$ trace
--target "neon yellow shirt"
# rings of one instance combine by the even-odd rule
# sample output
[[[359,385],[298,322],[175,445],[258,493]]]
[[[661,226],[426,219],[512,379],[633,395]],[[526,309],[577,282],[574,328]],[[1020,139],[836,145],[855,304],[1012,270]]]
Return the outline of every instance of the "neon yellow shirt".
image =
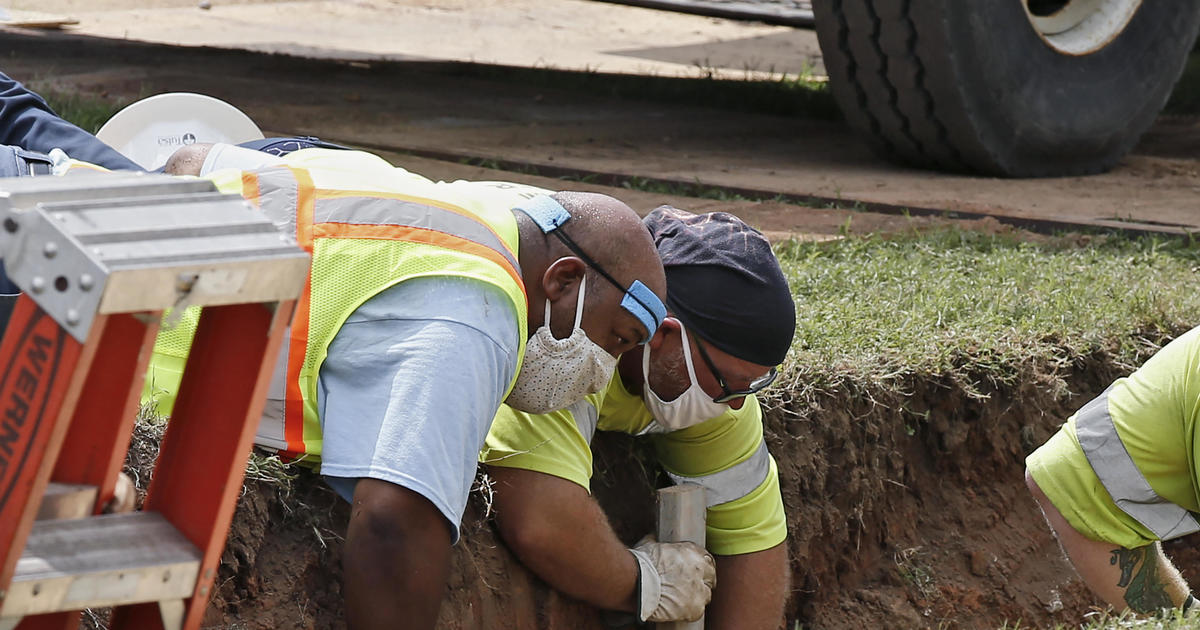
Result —
[[[786,524],[776,464],[764,448],[761,406],[753,395],[748,397],[740,410],[729,409],[727,413],[698,425],[669,433],[650,433],[660,464],[677,481],[689,481],[705,484],[710,501],[723,500],[707,509],[707,547],[713,554],[733,556],[772,548],[786,538]],[[653,419],[640,398],[627,391],[617,373],[606,389],[569,409],[541,415],[533,415],[502,406],[493,423],[481,455],[481,461],[489,465],[537,471],[571,481],[589,490],[593,467],[590,440],[594,429],[638,435],[651,428]]]
[[[1108,394],[1108,410],[1121,441],[1137,468],[1160,497],[1193,513],[1200,512],[1200,449],[1197,427],[1200,422],[1200,330],[1199,326],[1169,343],[1129,377],[1116,380]],[[1026,464],[1038,485],[1073,527],[1086,537],[1134,548],[1149,544],[1158,539],[1152,532],[1119,508],[1094,473],[1079,444],[1074,414],[1057,433],[1026,459]]]

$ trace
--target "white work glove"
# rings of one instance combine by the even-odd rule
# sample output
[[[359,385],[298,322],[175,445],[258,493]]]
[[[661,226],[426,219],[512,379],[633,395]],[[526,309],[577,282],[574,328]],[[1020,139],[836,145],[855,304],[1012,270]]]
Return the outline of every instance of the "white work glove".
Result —
[[[131,479],[123,472],[118,474],[114,491],[114,496],[104,507],[103,512],[107,514],[116,514],[132,512],[136,505],[137,495],[137,491],[135,486]]]
[[[648,536],[630,551],[638,562],[639,571],[637,616],[642,622],[695,621],[702,617],[716,582],[716,571],[714,558],[705,550],[692,542],[660,543]]]

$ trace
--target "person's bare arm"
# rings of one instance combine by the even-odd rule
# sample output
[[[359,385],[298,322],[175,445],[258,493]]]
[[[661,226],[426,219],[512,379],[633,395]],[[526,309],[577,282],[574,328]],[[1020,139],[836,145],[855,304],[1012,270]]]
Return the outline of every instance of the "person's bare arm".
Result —
[[[633,612],[635,605],[635,591],[638,572],[636,560],[612,530],[603,511],[584,488],[570,481],[543,473],[520,469],[492,466],[488,473],[496,481],[494,500],[497,521],[503,540],[518,558],[537,575],[558,591],[601,608]]]
[[[713,592],[713,598],[706,611],[705,624],[707,630],[776,630],[783,624],[783,615],[790,582],[787,550],[784,542],[774,547],[754,553],[726,556],[715,556],[717,565],[717,585]]]
[[[1092,540],[1082,535],[1070,525],[1027,472],[1026,483],[1041,508],[1046,519],[1072,564],[1083,581],[1102,599],[1118,611],[1129,609],[1139,613],[1148,613],[1183,605],[1190,591],[1179,573],[1162,552],[1158,543],[1130,549],[1108,542]]]
[[[366,478],[359,481],[356,487],[343,557],[344,589],[348,627],[352,630],[391,630],[395,628],[431,629],[435,626],[449,571],[450,531],[445,518],[429,500],[417,493],[389,482]]]

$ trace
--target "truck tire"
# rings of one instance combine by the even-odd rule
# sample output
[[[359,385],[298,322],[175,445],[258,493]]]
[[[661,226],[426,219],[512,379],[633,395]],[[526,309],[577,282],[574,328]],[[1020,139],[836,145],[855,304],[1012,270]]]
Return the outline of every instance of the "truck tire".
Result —
[[[833,92],[848,122],[886,157],[916,166],[1015,177],[1074,175],[1102,172],[1114,166],[1134,145],[1161,110],[1181,72],[1200,25],[1200,1],[1128,0],[813,0],[817,31]]]

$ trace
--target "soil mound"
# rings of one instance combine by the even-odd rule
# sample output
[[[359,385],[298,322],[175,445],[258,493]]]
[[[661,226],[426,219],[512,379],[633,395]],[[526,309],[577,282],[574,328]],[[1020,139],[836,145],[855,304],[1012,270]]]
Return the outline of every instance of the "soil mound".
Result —
[[[1048,437],[1066,417],[1123,372],[1104,352],[1055,366],[1029,365],[1013,384],[992,384],[983,375],[954,378],[904,377],[885,387],[862,388],[851,383],[801,392],[782,389],[769,401],[766,422],[769,448],[778,461],[789,525],[792,589],[785,627],[845,630],[868,628],[996,628],[1019,620],[1022,627],[1077,623],[1095,601],[1069,568],[1022,482],[1023,457]],[[293,469],[294,479],[280,481],[263,474],[251,475],[240,501],[205,627],[255,630],[281,628],[342,629],[339,556],[350,509],[311,472]],[[553,592],[523,568],[501,543],[491,521],[487,475],[481,471],[463,526],[463,539],[454,551],[452,574],[438,627],[445,629],[604,629],[599,611]],[[649,448],[626,436],[599,435],[596,446],[595,492],[622,537],[631,542],[652,527],[654,489],[668,482],[654,464]],[[1176,544],[1168,546],[1187,576],[1200,566],[1200,554]]]

